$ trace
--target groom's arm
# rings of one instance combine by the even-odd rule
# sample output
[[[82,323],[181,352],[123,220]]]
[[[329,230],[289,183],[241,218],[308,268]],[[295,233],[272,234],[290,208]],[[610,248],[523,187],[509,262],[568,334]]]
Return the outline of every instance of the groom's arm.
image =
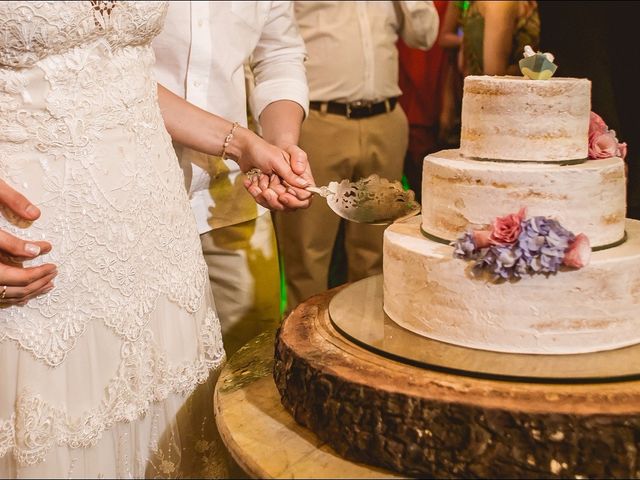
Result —
[[[259,118],[263,138],[270,143],[284,150],[289,154],[291,166],[295,173],[313,179],[310,169],[307,154],[298,145],[302,121],[304,120],[305,112],[303,108],[296,102],[289,100],[279,100],[271,103],[263,109]]]
[[[292,169],[298,174],[312,178],[306,153],[298,147],[301,125],[308,112],[309,106],[309,93],[304,64],[307,57],[306,49],[295,20],[293,2],[271,2],[267,18],[262,28],[261,34],[249,60],[249,65],[252,75],[252,88],[249,88],[249,105],[254,116],[258,121],[261,135],[268,142],[288,152]],[[296,194],[305,193],[294,189]]]

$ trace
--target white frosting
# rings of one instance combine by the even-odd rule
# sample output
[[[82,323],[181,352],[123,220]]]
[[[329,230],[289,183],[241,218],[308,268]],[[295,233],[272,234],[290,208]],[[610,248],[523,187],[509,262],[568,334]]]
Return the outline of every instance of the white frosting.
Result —
[[[422,194],[422,228],[432,235],[449,240],[454,240],[470,227],[479,227],[487,224],[497,217],[516,212],[522,207],[527,207],[527,216],[544,216],[557,219],[564,227],[575,233],[585,233],[589,238],[592,246],[608,245],[622,239],[624,232],[626,204],[625,189],[624,162],[618,158],[588,161],[580,164],[562,166],[555,164],[477,161],[461,158],[459,150],[445,150],[429,156],[424,160]]]
[[[548,162],[586,158],[588,153],[588,135],[591,83],[588,79],[565,78],[553,78],[546,80],[533,80],[517,77],[467,76],[465,80],[462,108],[461,151],[465,156],[478,158]]]
[[[583,353],[617,348],[640,342],[640,221],[628,220],[626,224],[628,240],[619,247],[593,252],[590,264],[583,269],[563,271],[551,276],[535,275],[516,281],[497,284],[469,275],[470,262],[452,257],[452,247],[428,240],[419,232],[419,218],[392,225],[384,232],[384,310],[396,323],[423,336],[466,347],[514,353],[561,354]]]

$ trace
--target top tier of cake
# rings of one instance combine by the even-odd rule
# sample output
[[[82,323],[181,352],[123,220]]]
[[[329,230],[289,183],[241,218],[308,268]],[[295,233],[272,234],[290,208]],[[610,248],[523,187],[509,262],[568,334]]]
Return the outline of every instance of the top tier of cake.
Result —
[[[587,140],[589,124],[591,83],[588,79],[566,78],[554,78],[547,80],[531,80],[519,77],[467,76],[464,82],[464,92],[462,108],[461,153],[467,158],[482,159],[545,162],[556,162],[586,159],[588,152]]]

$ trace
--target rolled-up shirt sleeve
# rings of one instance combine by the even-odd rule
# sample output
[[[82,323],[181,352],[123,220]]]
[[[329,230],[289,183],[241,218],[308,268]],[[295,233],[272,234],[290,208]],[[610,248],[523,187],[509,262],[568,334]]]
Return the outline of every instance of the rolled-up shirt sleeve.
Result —
[[[432,47],[437,38],[439,27],[439,17],[436,9],[432,1],[407,1],[403,0],[398,2],[401,11],[400,26],[400,35],[407,45],[411,47],[426,50]]]
[[[292,2],[273,2],[269,14],[258,43],[250,60],[250,65],[255,81],[255,87],[250,95],[249,102],[253,115],[258,118],[266,106],[275,101],[282,100],[288,100],[296,102],[304,109],[305,117],[308,113],[309,103],[309,93],[304,64],[306,57],[306,49],[295,22]]]

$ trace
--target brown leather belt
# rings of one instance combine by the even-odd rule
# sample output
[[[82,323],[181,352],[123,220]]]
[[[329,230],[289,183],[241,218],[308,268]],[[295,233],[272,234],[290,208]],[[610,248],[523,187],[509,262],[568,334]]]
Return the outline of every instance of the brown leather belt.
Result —
[[[380,102],[375,103],[366,101],[360,101],[348,103],[344,103],[329,101],[330,102],[311,101],[309,105],[310,109],[332,114],[341,115],[351,119],[365,118],[393,111],[397,103],[397,97],[392,97]]]

